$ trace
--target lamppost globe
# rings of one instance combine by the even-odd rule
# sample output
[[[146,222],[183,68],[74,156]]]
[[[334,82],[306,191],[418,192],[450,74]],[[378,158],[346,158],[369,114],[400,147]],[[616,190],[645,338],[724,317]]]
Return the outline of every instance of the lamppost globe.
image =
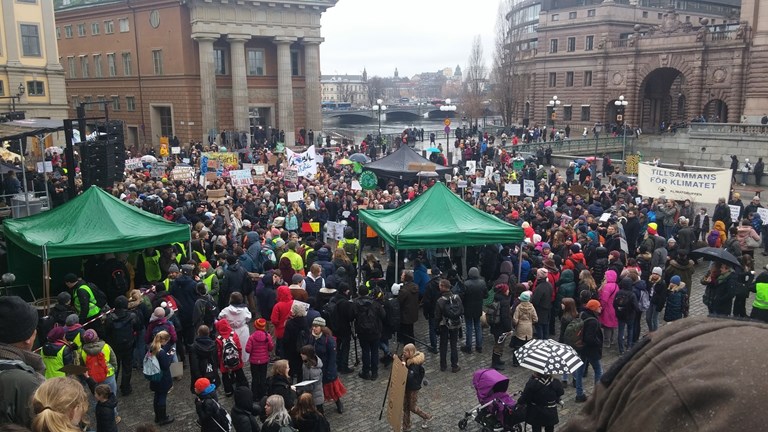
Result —
[[[383,101],[382,99],[377,99],[377,101],[376,101],[378,105],[380,105],[384,102]]]
[[[621,119],[619,122],[622,128],[623,145],[622,148],[622,168],[626,174],[626,169],[624,168],[626,164],[626,127],[624,117],[625,112],[625,108],[628,104],[623,95],[620,95],[618,99],[614,103],[617,108],[617,121],[618,119],[618,115],[621,115]]]

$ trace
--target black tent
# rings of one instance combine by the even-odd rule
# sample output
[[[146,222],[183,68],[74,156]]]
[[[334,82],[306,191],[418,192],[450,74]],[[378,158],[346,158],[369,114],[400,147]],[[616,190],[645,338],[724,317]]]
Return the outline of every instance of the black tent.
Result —
[[[452,173],[452,168],[436,164],[423,157],[410,147],[406,145],[402,145],[399,149],[387,156],[378,160],[365,164],[364,168],[373,172],[380,177],[391,178],[410,181],[417,178],[417,173],[421,171],[435,171],[441,176]]]

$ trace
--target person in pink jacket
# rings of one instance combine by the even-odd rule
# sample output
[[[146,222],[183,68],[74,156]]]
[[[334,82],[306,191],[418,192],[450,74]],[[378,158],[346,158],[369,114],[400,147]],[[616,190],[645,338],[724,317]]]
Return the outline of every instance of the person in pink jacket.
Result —
[[[266,395],[266,385],[268,364],[270,357],[270,353],[274,348],[274,343],[272,337],[266,330],[266,319],[260,318],[255,321],[254,325],[255,329],[248,339],[245,349],[250,354],[249,360],[252,378],[252,392],[254,401],[260,401],[262,397]]]
[[[282,358],[283,352],[282,340],[284,335],[286,322],[290,318],[290,314],[293,303],[293,297],[292,297],[289,286],[282,285],[277,288],[277,302],[273,308],[271,317],[271,321],[275,328],[275,337],[277,340],[276,347],[277,355]]]
[[[617,273],[613,270],[606,271],[603,283],[599,290],[599,300],[602,307],[602,312],[599,316],[599,322],[603,328],[604,336],[604,346],[608,347],[612,346],[614,334],[618,325],[618,321],[615,310],[613,305],[615,296],[619,289],[617,282]]]

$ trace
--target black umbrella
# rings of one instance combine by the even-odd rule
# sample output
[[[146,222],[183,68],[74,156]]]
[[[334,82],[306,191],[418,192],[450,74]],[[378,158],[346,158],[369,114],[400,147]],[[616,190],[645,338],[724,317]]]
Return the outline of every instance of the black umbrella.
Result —
[[[707,261],[713,261],[726,264],[740,269],[743,267],[737,258],[726,250],[721,248],[705,247],[693,251],[688,255],[692,258],[701,258]]]
[[[348,157],[351,160],[357,162],[361,164],[365,164],[371,162],[371,159],[366,155],[362,153],[356,153]]]

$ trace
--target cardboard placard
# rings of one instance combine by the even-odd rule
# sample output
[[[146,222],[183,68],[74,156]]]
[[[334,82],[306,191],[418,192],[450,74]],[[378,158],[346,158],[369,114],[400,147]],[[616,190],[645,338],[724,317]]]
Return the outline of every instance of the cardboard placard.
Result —
[[[301,201],[303,198],[303,194],[305,194],[301,191],[298,191],[294,192],[288,192],[287,199],[288,203],[289,202]]]
[[[253,179],[250,170],[237,170],[229,171],[230,179],[232,186],[237,187],[249,186],[253,183]]]
[[[205,178],[207,182],[211,182],[215,181],[217,177],[216,172],[208,172],[205,174]]]
[[[125,159],[125,168],[130,170],[143,168],[143,163],[140,158],[133,158],[129,159]]]
[[[731,221],[735,223],[740,221],[739,220],[739,216],[741,212],[741,208],[739,206],[733,205],[729,205],[731,217]]]
[[[214,189],[212,190],[208,190],[206,191],[207,197],[209,201],[222,201],[226,199],[226,191],[223,189]]]
[[[387,414],[387,420],[389,424],[394,432],[401,432],[404,411],[403,408],[406,386],[406,382],[408,374],[408,369],[401,361],[396,360],[392,362],[388,398],[386,402]]]
[[[294,184],[298,182],[298,170],[289,168],[284,171],[284,181],[289,183],[293,183]]]
[[[505,185],[505,190],[508,194],[510,196],[520,196],[521,189],[521,185],[516,183],[508,183],[506,184]]]
[[[181,181],[190,181],[194,180],[195,176],[195,168],[188,166],[177,166],[171,171],[171,176],[174,181],[178,180]]]

